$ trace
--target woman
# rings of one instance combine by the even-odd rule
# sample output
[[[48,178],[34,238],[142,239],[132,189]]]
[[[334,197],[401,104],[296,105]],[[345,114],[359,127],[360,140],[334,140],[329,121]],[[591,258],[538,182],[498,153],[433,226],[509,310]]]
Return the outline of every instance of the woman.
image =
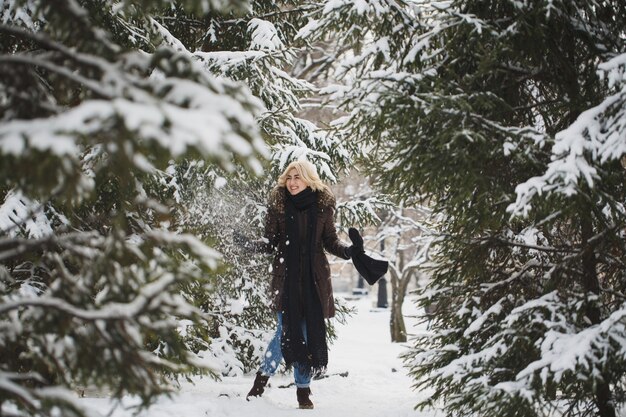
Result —
[[[329,264],[323,249],[343,259],[350,259],[352,248],[339,243],[334,223],[335,199],[329,187],[321,181],[314,166],[306,160],[292,162],[284,171],[270,195],[265,225],[265,250],[275,252],[271,282],[272,306],[278,315],[277,330],[267,349],[264,359],[248,397],[261,396],[270,376],[274,374],[283,358],[288,366],[293,365],[299,408],[314,408],[310,398],[310,382],[313,375],[323,373],[328,363],[325,320],[334,316],[335,311]]]

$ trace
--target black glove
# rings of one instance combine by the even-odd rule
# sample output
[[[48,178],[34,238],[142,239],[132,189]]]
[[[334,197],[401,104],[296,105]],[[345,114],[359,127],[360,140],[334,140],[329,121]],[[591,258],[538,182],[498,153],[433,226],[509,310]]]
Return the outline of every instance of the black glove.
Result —
[[[346,255],[352,256],[353,255],[364,253],[364,246],[363,239],[356,228],[349,228],[348,234],[353,244],[346,252]]]
[[[372,258],[365,254],[362,237],[355,228],[349,228],[349,236],[353,244],[346,252],[346,255],[349,251],[354,266],[362,277],[371,285],[374,285],[388,270],[388,262],[384,260],[379,260]]]

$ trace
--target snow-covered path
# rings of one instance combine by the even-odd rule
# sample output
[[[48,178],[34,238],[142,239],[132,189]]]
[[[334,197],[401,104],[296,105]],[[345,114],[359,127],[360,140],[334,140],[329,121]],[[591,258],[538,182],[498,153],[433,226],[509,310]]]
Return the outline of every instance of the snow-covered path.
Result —
[[[416,400],[416,393],[411,390],[411,380],[407,375],[398,356],[407,347],[389,342],[389,310],[373,309],[373,301],[371,297],[347,302],[357,308],[357,313],[350,318],[347,324],[338,326],[338,339],[329,349],[329,378],[313,381],[311,388],[313,393],[314,410],[298,410],[294,386],[283,388],[293,382],[293,375],[279,375],[270,379],[270,385],[263,397],[247,402],[244,397],[252,384],[253,375],[236,378],[224,378],[220,383],[207,378],[197,380],[195,384],[184,384],[180,392],[171,399],[163,398],[149,410],[139,415],[143,417],[185,417],[226,416],[240,417],[317,415],[327,417],[357,416],[361,417],[402,416],[423,417],[431,416],[435,413],[423,413],[413,410]],[[105,415],[110,409],[111,403],[107,399],[85,398],[85,402]],[[132,411],[117,407],[111,417],[128,417],[132,415]],[[408,299],[405,306],[408,313],[415,312]],[[348,372],[346,377],[336,375]],[[132,404],[130,399],[124,403]],[[408,326],[412,319],[407,319]]]

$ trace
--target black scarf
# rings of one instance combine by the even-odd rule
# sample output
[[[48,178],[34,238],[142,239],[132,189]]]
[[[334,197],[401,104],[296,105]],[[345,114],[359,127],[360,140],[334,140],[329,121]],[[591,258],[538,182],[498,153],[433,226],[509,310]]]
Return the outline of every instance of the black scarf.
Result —
[[[286,274],[283,291],[282,308],[282,328],[281,349],[287,366],[295,363],[316,375],[324,373],[328,360],[325,323],[319,295],[315,286],[313,270],[317,216],[317,193],[310,188],[305,189],[293,197],[286,189],[285,219],[287,244],[285,257],[286,267]],[[302,321],[306,322],[307,332],[306,343],[301,326]]]

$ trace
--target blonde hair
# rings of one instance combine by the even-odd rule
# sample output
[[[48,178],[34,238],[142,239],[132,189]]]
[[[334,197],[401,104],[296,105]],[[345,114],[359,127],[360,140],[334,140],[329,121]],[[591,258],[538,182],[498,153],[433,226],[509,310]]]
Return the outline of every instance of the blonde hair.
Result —
[[[290,163],[279,177],[277,183],[277,187],[285,187],[288,173],[295,168],[303,182],[314,191],[325,191],[332,195],[330,187],[323,183],[318,174],[315,166],[307,160],[297,160]]]

